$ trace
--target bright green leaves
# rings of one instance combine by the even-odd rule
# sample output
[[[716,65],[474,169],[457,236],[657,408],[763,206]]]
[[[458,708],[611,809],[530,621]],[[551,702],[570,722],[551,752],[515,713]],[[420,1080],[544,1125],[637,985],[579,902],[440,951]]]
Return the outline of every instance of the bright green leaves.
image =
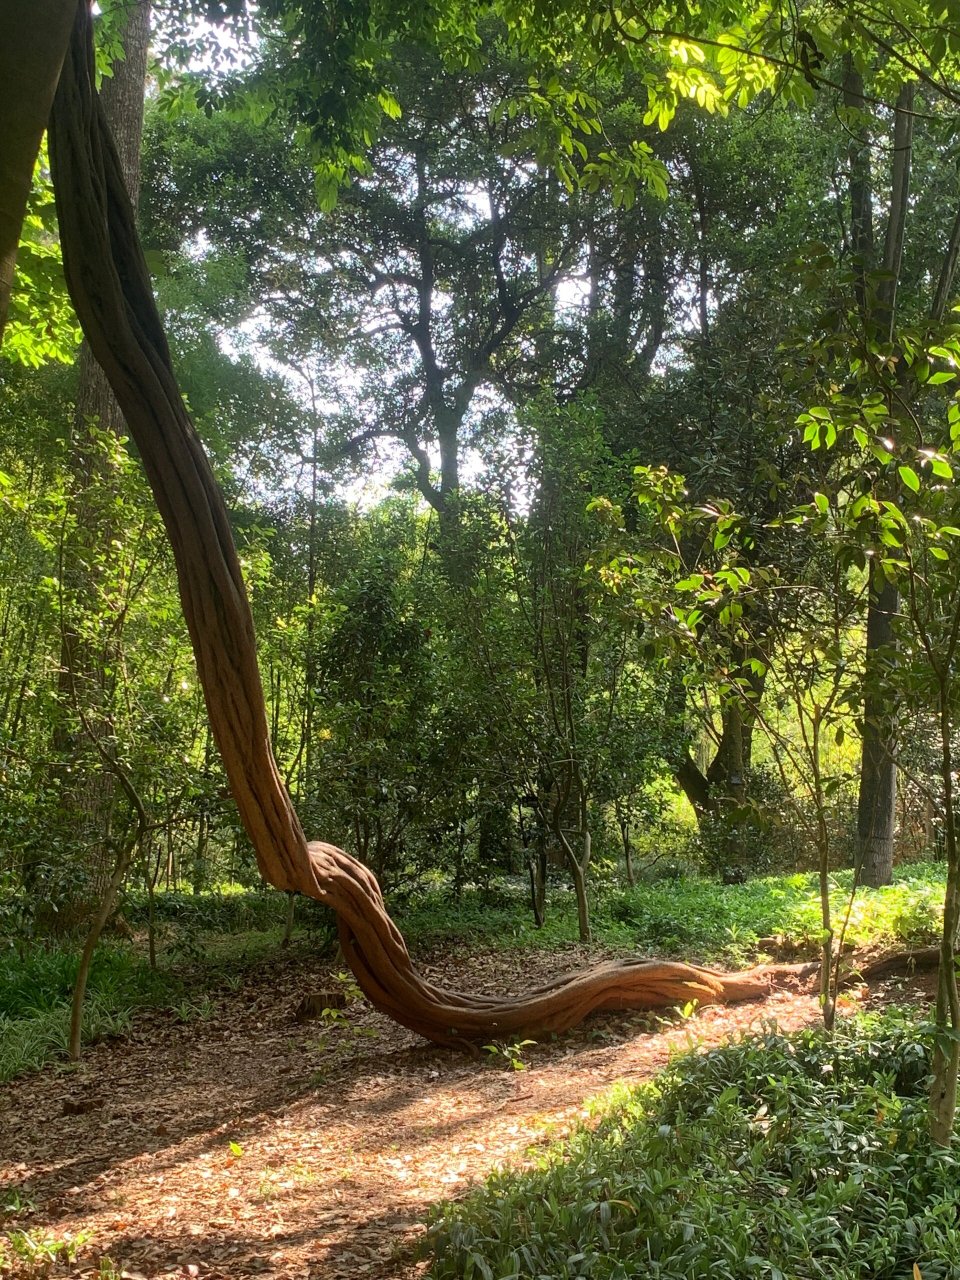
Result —
[[[930,450],[922,450],[920,455],[934,476],[948,480],[953,480],[953,469],[945,457]]]
[[[594,193],[603,186],[609,187],[614,207],[633,208],[638,190],[644,188],[659,199],[666,199],[668,192],[666,167],[646,142],[634,141],[626,151],[602,150],[582,167],[578,181],[583,190]],[[568,189],[573,190],[575,175],[570,175]]]
[[[734,640],[742,635],[745,596],[762,591],[777,576],[775,570],[749,564],[742,551],[753,542],[745,520],[726,499],[698,505],[688,499],[684,478],[664,467],[639,466],[634,469],[634,497],[647,535],[631,543],[630,550],[609,554],[598,575],[605,588],[617,594],[629,593],[632,608],[645,620],[647,645],[670,652],[701,644],[704,627],[718,628]],[[684,573],[686,547],[700,545],[704,553],[694,569]],[[606,499],[593,500],[590,509],[602,513],[612,508]],[[615,532],[622,543],[624,530],[620,521]]]
[[[852,364],[844,391],[836,390],[827,402],[805,411],[797,421],[811,450],[832,449],[839,456],[830,463],[831,493],[817,492],[787,519],[830,533],[841,565],[863,570],[870,559],[891,582],[906,583],[922,573],[927,589],[934,590],[938,580],[951,583],[959,565],[953,531],[960,528],[960,496],[954,485],[955,468],[952,457],[960,448],[960,403],[955,394],[943,402],[956,381],[960,358],[960,331],[951,323],[931,334],[909,329],[897,335],[897,345],[870,343]],[[864,388],[859,397],[852,392],[851,381]]]
[[[402,114],[402,110],[394,95],[386,90],[381,89],[378,93],[377,98],[378,105],[385,116],[390,119],[395,120],[399,119]]]
[[[54,203],[44,147],[35,171],[33,191],[21,234],[9,319],[4,332],[3,356],[34,369],[50,362],[72,363],[81,337],[78,322],[69,299],[63,274]]]
[[[813,449],[819,449],[822,445],[830,449],[837,441],[837,429],[829,410],[818,407],[811,410],[799,416],[798,423],[804,426],[804,442],[810,444]]]

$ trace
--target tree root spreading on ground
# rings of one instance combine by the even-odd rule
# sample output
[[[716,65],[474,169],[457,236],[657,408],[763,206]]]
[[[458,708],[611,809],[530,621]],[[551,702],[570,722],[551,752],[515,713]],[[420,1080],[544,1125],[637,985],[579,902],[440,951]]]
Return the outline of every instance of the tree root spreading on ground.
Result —
[[[449,991],[427,981],[415,969],[403,938],[387,912],[378,882],[368,868],[334,845],[307,842],[271,752],[252,618],[225,504],[178,387],[118,159],[96,95],[90,14],[87,0],[78,0],[77,20],[51,116],[50,149],[67,282],[85,334],[114,391],[140,455],[173,548],[182,603],[211,722],[236,801],[265,879],[276,887],[319,899],[337,912],[343,953],[365,995],[376,1007],[429,1040],[450,1045],[563,1031],[598,1010],[667,1008],[695,1001],[701,1005],[752,1000],[768,994],[775,986],[804,977],[809,966],[769,965],[730,975],[679,963],[643,960],[606,962],[515,998],[496,998]]]

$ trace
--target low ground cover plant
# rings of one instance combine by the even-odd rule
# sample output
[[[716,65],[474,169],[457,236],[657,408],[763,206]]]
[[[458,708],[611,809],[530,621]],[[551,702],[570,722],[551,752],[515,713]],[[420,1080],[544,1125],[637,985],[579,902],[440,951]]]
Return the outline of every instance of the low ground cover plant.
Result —
[[[773,940],[816,954],[821,927],[817,880],[813,873],[769,876],[729,886],[703,877],[685,877],[606,891],[591,909],[596,942],[653,956],[735,965],[753,963]],[[407,939],[422,944],[468,936],[501,947],[554,947],[577,939],[576,916],[570,890],[554,887],[542,929],[532,922],[524,887],[499,884],[493,891],[467,890],[456,898],[438,888],[427,892],[396,914]],[[875,890],[858,889],[852,904],[845,941],[859,947],[934,943],[939,936],[945,876],[943,863],[915,863],[897,870],[894,884]],[[850,900],[854,874],[848,870],[833,874],[833,911],[838,927],[844,920]]]
[[[899,1280],[919,1274],[925,1280],[945,1280],[960,1273],[960,1182],[955,1151],[932,1148],[927,1135],[928,1046],[922,1029],[910,1015],[896,1012],[851,1020],[830,1037],[818,1029],[787,1038],[774,1030],[710,1052],[680,1058],[651,1085],[618,1091],[601,1105],[592,1123],[540,1157],[529,1171],[496,1173],[482,1189],[461,1202],[436,1208],[427,1240],[434,1256],[432,1280],[504,1280],[508,1277],[686,1280],[823,1280]]]

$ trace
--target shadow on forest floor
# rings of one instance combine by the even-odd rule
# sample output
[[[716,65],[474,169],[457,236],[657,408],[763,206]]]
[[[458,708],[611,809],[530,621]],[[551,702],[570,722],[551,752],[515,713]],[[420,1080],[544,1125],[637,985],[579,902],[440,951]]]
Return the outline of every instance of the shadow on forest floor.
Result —
[[[197,1276],[411,1276],[424,1270],[410,1252],[427,1205],[462,1190],[500,1162],[522,1160],[529,1146],[580,1118],[585,1100],[620,1080],[647,1079],[690,1044],[710,1045],[775,1018],[786,1030],[814,1022],[820,1016],[814,995],[783,990],[756,1004],[709,1009],[679,1023],[643,1013],[598,1016],[565,1037],[524,1050],[524,1070],[511,1070],[502,1054],[474,1059],[435,1049],[359,1003],[330,1025],[297,1025],[292,1016],[305,990],[325,985],[333,974],[304,957],[287,958],[216,1001],[208,1020],[183,1025],[169,1014],[147,1014],[125,1040],[95,1046],[78,1068],[25,1079],[0,1090],[0,1196],[21,1206],[12,1226],[36,1234],[92,1233],[69,1274],[94,1274],[105,1255],[120,1269],[152,1278],[182,1275],[185,1265]],[[488,952],[456,957],[463,985],[475,990],[518,989],[544,981],[588,958],[579,946],[562,955]],[[424,968],[447,977],[451,959],[435,952]]]

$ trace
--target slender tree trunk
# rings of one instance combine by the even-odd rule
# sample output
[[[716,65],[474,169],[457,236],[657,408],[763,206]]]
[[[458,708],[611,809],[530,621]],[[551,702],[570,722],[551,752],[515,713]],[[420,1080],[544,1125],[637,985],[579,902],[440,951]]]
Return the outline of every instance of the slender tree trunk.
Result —
[[[545,909],[547,858],[544,838],[541,832],[537,839],[537,846],[534,856],[529,859],[528,866],[531,894],[531,907],[536,928],[542,928],[545,921]]]
[[[848,128],[849,136],[848,152],[851,246],[856,283],[856,297],[861,316],[865,319],[869,310],[868,275],[875,265],[870,144],[869,130],[863,123]],[[847,55],[844,79],[844,105],[849,109],[860,112],[866,110],[862,77],[855,67],[851,55]]]
[[[945,1147],[951,1143],[957,1107],[958,1076],[960,1072],[960,993],[958,989],[956,945],[960,919],[960,858],[955,807],[951,717],[947,701],[948,677],[941,673],[939,718],[941,757],[941,776],[944,792],[944,835],[947,875],[938,977],[936,1016],[937,1035],[934,1048],[930,1097],[930,1130],[933,1143]]]
[[[859,797],[856,857],[862,883],[870,887],[877,887],[892,882],[896,815],[896,767],[891,747],[888,701],[876,687],[893,643],[892,621],[898,607],[898,592],[885,578],[880,585],[871,585],[868,605],[867,628],[867,685],[864,700],[864,716]]]
[[[79,1059],[81,1051],[83,1006],[90,972],[95,952],[104,927],[114,910],[119,892],[131,863],[136,845],[142,833],[142,826],[136,837],[126,845],[118,855],[113,872],[105,888],[89,927],[82,951],[72,994],[70,1025],[68,1043],[68,1056],[73,1062]]]
[[[636,882],[632,856],[632,843],[630,831],[630,823],[626,818],[618,817],[618,821],[624,858],[627,882],[630,887],[634,887]]]
[[[284,932],[281,942],[281,947],[288,948],[292,939],[295,922],[296,904],[296,895],[291,893],[287,895]]]

